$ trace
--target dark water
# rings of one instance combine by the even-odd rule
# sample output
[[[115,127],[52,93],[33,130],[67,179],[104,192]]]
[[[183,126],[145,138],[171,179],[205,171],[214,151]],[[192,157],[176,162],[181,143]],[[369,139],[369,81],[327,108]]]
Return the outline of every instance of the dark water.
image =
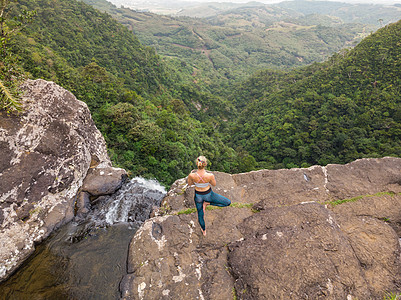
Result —
[[[126,259],[129,242],[135,231],[126,225],[112,226],[105,229],[101,228],[93,231],[91,236],[86,237],[77,243],[69,243],[68,238],[68,232],[73,229],[74,225],[68,224],[44,243],[38,247],[33,257],[10,279],[0,286],[0,294],[2,299],[119,299],[118,285],[126,269]]]
[[[140,178],[135,178],[112,197],[104,198],[85,219],[75,220],[61,228],[37,248],[33,256],[12,276],[5,282],[0,285],[0,299],[92,299],[120,299],[119,282],[126,273],[126,264],[129,242],[137,229],[149,216],[152,206],[159,205],[166,191],[156,182],[144,180]]]

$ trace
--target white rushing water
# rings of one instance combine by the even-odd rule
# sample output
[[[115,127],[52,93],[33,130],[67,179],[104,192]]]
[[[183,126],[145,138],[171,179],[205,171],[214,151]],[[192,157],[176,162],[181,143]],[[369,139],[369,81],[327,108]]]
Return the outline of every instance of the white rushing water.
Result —
[[[151,211],[154,206],[159,206],[162,199],[166,194],[165,188],[156,180],[148,180],[140,177],[136,177],[127,183],[115,194],[109,197],[100,208],[96,216],[97,221],[105,221],[107,225],[112,225],[116,223],[131,222],[143,222],[148,218]]]

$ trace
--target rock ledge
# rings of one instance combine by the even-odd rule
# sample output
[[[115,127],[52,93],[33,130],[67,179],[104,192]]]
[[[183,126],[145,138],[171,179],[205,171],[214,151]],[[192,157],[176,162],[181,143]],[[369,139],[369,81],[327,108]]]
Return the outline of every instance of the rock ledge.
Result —
[[[148,220],[132,239],[129,250],[128,273],[122,281],[120,288],[122,299],[233,299],[234,295],[239,299],[355,299],[383,299],[385,291],[401,292],[401,252],[399,238],[401,219],[401,158],[386,157],[381,159],[363,159],[344,165],[315,166],[307,169],[275,170],[264,170],[232,175],[215,172],[218,184],[216,191],[230,198],[235,205],[225,208],[206,211],[207,236],[203,237],[199,228],[196,214],[177,214],[193,206],[193,189],[188,189],[183,179],[177,181],[164,199],[159,214],[167,214]],[[342,204],[335,205],[335,200],[344,200]],[[249,208],[250,202],[254,209]]]
[[[0,149],[1,155],[0,162],[0,280],[4,280],[10,274],[34,251],[34,246],[45,238],[57,227],[73,219],[76,196],[90,167],[96,165],[101,168],[110,167],[111,163],[107,154],[105,141],[93,122],[88,107],[82,102],[77,100],[71,93],[52,82],[41,80],[29,80],[22,87],[24,94],[23,98],[24,112],[17,116],[9,116],[2,112],[0,114]]]

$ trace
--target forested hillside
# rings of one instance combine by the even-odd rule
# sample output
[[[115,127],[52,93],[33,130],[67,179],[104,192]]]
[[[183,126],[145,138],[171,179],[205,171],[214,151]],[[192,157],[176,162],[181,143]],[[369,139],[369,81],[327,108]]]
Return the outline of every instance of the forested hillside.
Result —
[[[252,68],[250,57],[256,53],[254,40],[248,40],[243,30],[246,26],[260,28],[256,25],[238,24],[237,28],[220,26],[193,19],[182,20],[117,8],[102,0],[84,0],[103,4],[105,8],[114,10],[113,16],[126,25],[120,24],[107,13],[103,13],[84,3],[74,0],[14,0],[8,9],[15,17],[25,10],[38,12],[32,22],[7,46],[8,56],[19,63],[17,68],[10,68],[0,62],[0,79],[14,80],[19,69],[23,69],[27,77],[53,80],[72,92],[88,104],[96,124],[105,137],[113,163],[128,170],[133,174],[157,179],[167,185],[184,176],[193,168],[193,160],[200,154],[206,155],[212,162],[210,169],[234,173],[260,168],[275,168],[307,166],[314,164],[345,163],[360,157],[401,156],[400,140],[401,136],[401,26],[400,22],[385,27],[365,39],[352,50],[342,50],[323,63],[317,63],[291,71],[263,70],[234,85],[231,80],[243,78]],[[341,45],[359,31],[353,32],[352,25],[345,34],[344,27],[331,27],[336,21],[332,17],[316,16],[300,16],[290,26],[288,22],[275,23],[269,29],[269,43],[281,44],[288,35],[295,34],[312,43],[304,48],[305,56],[299,56],[298,50],[290,54],[300,63],[307,63],[306,58],[319,48],[313,43],[315,35],[324,40],[324,31],[328,35],[327,45]],[[157,30],[156,40],[178,47],[174,57],[159,56],[154,48],[142,44],[132,31],[143,30],[150,20],[156,24],[147,31]],[[230,51],[225,54],[234,60],[220,68],[217,61],[228,61],[220,56],[215,61],[216,48],[220,51],[231,35],[243,48],[250,47],[248,55],[241,60]],[[290,67],[284,60],[286,56],[274,51],[269,54],[272,62]],[[258,11],[260,23],[268,22],[267,11]],[[235,20],[231,11],[224,22]],[[188,49],[198,49],[189,56],[184,55]],[[317,25],[323,20],[327,21],[328,27]],[[228,50],[238,49],[227,44]]]
[[[313,164],[344,163],[364,157],[401,156],[401,20],[380,30],[362,41],[358,46],[351,50],[345,50],[331,57],[327,62],[313,65],[289,72],[261,71],[236,88],[231,100],[237,104],[237,108],[244,108],[234,127],[230,138],[231,145],[241,146],[257,159],[258,167],[272,168],[308,166]]]
[[[73,92],[80,99],[87,103],[98,127],[105,136],[112,160],[117,165],[125,168],[133,174],[156,178],[166,184],[171,184],[175,179],[185,176],[193,167],[193,161],[200,153],[212,158],[212,168],[227,171],[238,170],[239,163],[234,151],[223,144],[217,129],[218,123],[209,121],[207,106],[202,106],[203,102],[213,103],[222,109],[209,112],[219,120],[226,118],[231,106],[227,104],[222,105],[220,99],[214,96],[202,93],[189,85],[182,85],[179,74],[164,63],[152,48],[143,46],[127,28],[119,24],[108,15],[100,12],[84,3],[73,0],[20,0],[9,7],[16,16],[22,9],[36,10],[37,14],[32,23],[24,29],[23,34],[16,37],[11,45],[14,55],[18,58],[20,66],[33,78],[41,78],[54,81]],[[192,117],[186,103],[196,102],[202,109],[197,115],[203,122]]]
[[[376,21],[376,26],[359,23],[347,23],[336,17],[322,15],[306,15],[295,10],[254,2],[245,4],[211,3],[198,6],[196,12],[201,16],[201,12],[205,12],[204,18],[173,17],[135,11],[127,8],[118,8],[105,0],[83,0],[83,1],[109,13],[120,22],[132,30],[144,44],[154,47],[160,55],[170,58],[171,63],[175,63],[186,74],[188,79],[216,94],[224,95],[230,88],[232,82],[241,80],[258,70],[267,68],[276,69],[286,69],[305,65],[328,58],[331,54],[345,47],[353,46],[369,33],[380,25]],[[395,9],[396,13],[401,19],[401,10]]]

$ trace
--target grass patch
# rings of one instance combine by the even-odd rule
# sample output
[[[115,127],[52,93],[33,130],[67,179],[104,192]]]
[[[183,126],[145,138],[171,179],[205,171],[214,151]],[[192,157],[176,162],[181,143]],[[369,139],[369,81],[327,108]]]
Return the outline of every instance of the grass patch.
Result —
[[[258,212],[257,210],[253,210],[252,208],[254,204],[252,203],[242,203],[235,202],[231,203],[230,207],[241,208],[247,208],[252,209],[252,212]],[[176,213],[176,215],[186,214],[190,214],[195,213],[197,212],[196,208],[187,208],[189,209],[182,210]],[[206,210],[210,210],[209,211],[218,209],[222,209],[225,207],[219,207],[210,205],[206,207]]]
[[[379,192],[379,193],[367,195],[363,195],[351,198],[338,200],[330,202],[330,201],[325,203],[328,204],[329,204],[333,207],[334,207],[341,204],[351,202],[355,202],[364,198],[368,198],[371,197],[388,195],[392,196],[397,195],[396,193],[392,192]]]
[[[383,300],[401,300],[401,294],[391,293],[389,292],[385,294],[383,298]]]
[[[177,215],[186,214],[191,214],[196,212],[196,208],[188,208],[190,209],[182,210],[176,213]]]
[[[235,202],[230,205],[231,207],[240,208],[252,208],[254,204],[252,203],[241,203]]]
[[[233,300],[237,300],[237,294],[234,286],[232,289]]]

